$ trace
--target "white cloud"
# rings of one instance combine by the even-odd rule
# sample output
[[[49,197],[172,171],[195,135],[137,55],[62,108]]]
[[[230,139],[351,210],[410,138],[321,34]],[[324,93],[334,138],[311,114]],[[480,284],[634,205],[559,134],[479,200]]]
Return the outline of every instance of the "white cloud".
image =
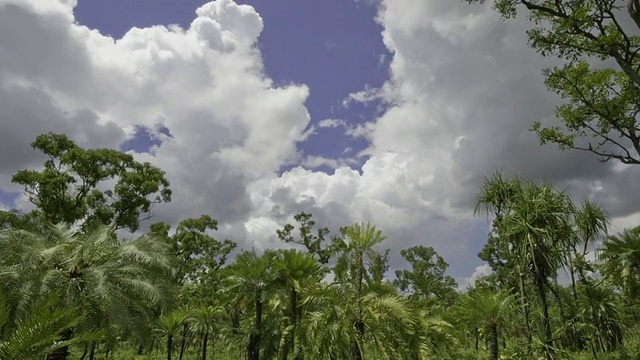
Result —
[[[342,126],[345,127],[347,126],[345,121],[341,119],[324,119],[318,122],[318,127],[323,128],[334,128]]]
[[[253,8],[227,0],[217,0],[201,6],[189,28],[158,26],[132,29],[120,39],[114,39],[74,22],[72,1],[0,0],[0,123],[4,125],[0,134],[0,183],[7,184],[14,171],[43,162],[27,145],[40,133],[49,131],[66,132],[84,146],[118,146],[139,125],[157,129],[159,123],[173,134],[151,153],[135,155],[164,169],[172,183],[174,202],[156,208],[157,220],[174,221],[207,213],[220,220],[220,235],[260,249],[280,245],[273,231],[291,220],[300,211],[312,212],[318,224],[334,229],[358,221],[372,221],[388,235],[387,246],[395,251],[392,268],[398,265],[397,250],[419,244],[433,246],[451,265],[453,275],[459,278],[483,268],[476,256],[486,235],[486,219],[473,217],[472,204],[480,179],[497,168],[571,185],[570,192],[580,196],[590,193],[606,202],[616,216],[625,216],[638,200],[626,194],[639,194],[635,169],[625,168],[608,178],[609,169],[587,155],[539,146],[535,136],[527,130],[532,121],[551,116],[556,99],[544,89],[539,69],[549,63],[527,49],[522,18],[505,24],[486,6],[475,6],[448,0],[386,0],[381,3],[379,19],[385,30],[381,36],[392,54],[389,81],[380,88],[367,88],[344,101],[383,101],[390,108],[369,124],[352,126],[334,118],[319,121],[319,128],[344,126],[348,135],[371,140],[361,172],[349,168],[350,160],[301,156],[295,146],[315,131],[304,104],[310,92],[305,85],[276,86],[264,72],[261,53],[255,45],[264,23]],[[299,164],[312,168],[324,165],[335,168],[333,175],[298,167],[279,174],[281,166]],[[14,185],[3,189],[19,191]],[[601,189],[593,193],[596,182]]]
[[[488,264],[484,264],[477,267],[471,275],[471,276],[460,279],[459,286],[460,291],[466,291],[466,290],[475,286],[475,282],[479,279],[489,275],[493,272],[491,268]]]

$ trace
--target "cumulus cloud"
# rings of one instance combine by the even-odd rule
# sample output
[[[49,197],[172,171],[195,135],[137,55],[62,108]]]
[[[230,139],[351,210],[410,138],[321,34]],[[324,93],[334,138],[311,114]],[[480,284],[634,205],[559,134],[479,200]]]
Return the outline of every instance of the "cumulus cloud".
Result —
[[[384,102],[386,111],[365,125],[349,126],[339,119],[320,120],[319,128],[345,127],[346,134],[370,140],[363,167],[353,170],[351,160],[302,157],[295,146],[315,132],[304,104],[310,91],[304,84],[277,86],[266,76],[257,42],[263,27],[267,25],[252,7],[227,0],[211,1],[198,9],[190,26],[133,28],[118,40],[76,23],[73,14],[74,0],[0,0],[0,122],[3,126],[0,136],[0,184],[6,184],[16,170],[43,162],[27,145],[37,134],[48,131],[65,132],[83,146],[116,148],[143,126],[163,142],[138,158],[163,168],[172,183],[174,202],[155,208],[156,219],[172,223],[207,212],[220,221],[220,237],[228,237],[247,247],[264,248],[282,246],[273,233],[300,211],[312,212],[318,224],[334,229],[358,221],[372,221],[389,236],[385,246],[394,250],[391,268],[400,267],[398,249],[420,244],[432,246],[451,264],[451,274],[467,284],[485,269],[476,258],[488,231],[486,219],[472,216],[473,200],[481,179],[496,169],[533,178],[554,180],[577,197],[591,196],[604,202],[616,217],[631,216],[635,205],[636,169],[600,164],[588,154],[561,152],[551,146],[540,147],[535,136],[527,130],[533,121],[551,117],[558,100],[544,89],[540,69],[553,63],[534,54],[526,45],[524,19],[503,23],[488,6],[474,6],[451,0],[383,0],[377,20],[384,26],[382,37],[391,54],[390,79],[380,88],[367,88],[350,96],[345,102]],[[330,174],[313,169],[323,166],[335,169]],[[8,184],[4,191],[20,191]]]
[[[17,169],[38,164],[42,160],[29,149],[29,144],[37,134],[48,131],[65,132],[83,146],[116,148],[141,126],[152,130],[152,134],[162,137],[163,143],[149,154],[135,155],[166,170],[174,191],[174,203],[157,211],[158,218],[172,222],[186,216],[210,213],[224,221],[241,221],[252,210],[246,185],[297,157],[296,143],[308,136],[309,116],[304,104],[310,90],[303,85],[277,87],[265,76],[260,52],[255,45],[263,26],[262,20],[252,7],[225,0],[210,2],[199,8],[193,21],[188,28],[156,26],[147,28],[133,28],[120,39],[111,38],[75,22],[72,10],[75,3],[58,1],[0,0],[0,88],[3,111],[0,115],[3,160],[0,171],[4,184]],[[154,130],[167,127],[171,137]]]

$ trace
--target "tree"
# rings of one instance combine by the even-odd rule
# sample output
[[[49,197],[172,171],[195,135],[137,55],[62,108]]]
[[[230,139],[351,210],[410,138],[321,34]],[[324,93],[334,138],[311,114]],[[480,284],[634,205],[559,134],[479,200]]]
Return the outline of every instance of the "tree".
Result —
[[[0,259],[0,291],[11,296],[19,315],[40,297],[57,290],[61,294],[58,305],[62,308],[77,307],[83,320],[76,326],[63,331],[63,340],[71,340],[75,333],[89,332],[117,324],[127,329],[136,320],[144,320],[153,307],[160,307],[171,298],[171,273],[173,265],[169,244],[148,236],[144,236],[122,242],[118,240],[113,231],[113,227],[101,226],[89,233],[77,232],[65,225],[52,226],[46,235],[20,230],[6,230],[0,233],[0,248],[6,249]],[[51,354],[50,359],[67,359],[69,349],[62,347]]]
[[[521,4],[527,11],[534,26],[527,32],[530,46],[544,56],[554,56],[565,61],[563,66],[544,70],[547,88],[559,94],[565,101],[555,111],[561,125],[546,126],[539,122],[534,123],[532,130],[537,133],[542,144],[549,142],[557,144],[562,149],[574,149],[591,152],[605,161],[615,159],[627,164],[640,164],[640,128],[635,120],[640,111],[640,37],[636,36],[640,25],[640,2],[636,0],[627,0],[627,12],[636,24],[628,27],[620,1],[602,0],[554,1],[550,0],[495,0],[494,8],[505,18],[514,18]],[[484,3],[486,0],[465,0],[471,3]],[[616,63],[614,68],[609,63]]]
[[[167,337],[167,360],[171,360],[173,352],[174,342],[175,337],[179,334],[180,330],[182,329],[189,317],[187,314],[180,310],[177,310],[170,313],[162,315],[159,319],[156,326],[156,331],[157,333]]]
[[[626,229],[620,234],[609,236],[602,245],[600,259],[603,260],[602,272],[611,282],[619,287],[627,298],[632,299],[636,297],[640,292],[640,226],[632,229]]]
[[[499,356],[499,346],[498,335],[500,330],[508,321],[515,309],[512,296],[502,291],[497,292],[475,291],[462,297],[459,304],[460,314],[460,318],[467,326],[471,325],[483,329],[488,338],[491,360],[498,360]]]
[[[155,235],[167,239],[172,243],[177,261],[178,278],[187,286],[193,288],[199,287],[199,293],[200,299],[213,305],[214,299],[220,284],[219,271],[226,263],[229,253],[235,249],[237,244],[230,240],[220,241],[209,235],[208,231],[217,230],[217,221],[206,215],[202,215],[198,218],[191,218],[183,220],[179,223],[173,236],[169,236],[170,226],[163,223],[156,223],[151,225],[150,232]],[[211,299],[206,298],[213,295]]]
[[[351,283],[356,288],[356,303],[358,307],[353,320],[355,328],[358,334],[359,338],[363,338],[365,331],[365,326],[361,304],[365,292],[363,292],[365,283],[370,284],[376,279],[381,280],[384,267],[380,265],[382,256],[373,248],[387,238],[374,225],[361,223],[352,225],[341,230],[343,236],[340,243],[337,243],[336,249],[339,255],[334,271],[339,281]],[[359,339],[353,343],[353,356],[354,360],[362,360],[362,351],[360,343],[361,339]],[[378,270],[377,273],[370,270]]]
[[[566,252],[575,236],[572,219],[575,208],[569,197],[549,184],[536,184],[532,182],[521,182],[516,177],[515,184],[510,185],[510,195],[503,201],[492,203],[482,195],[478,198],[478,207],[484,206],[490,209],[500,207],[500,211],[494,222],[494,229],[499,238],[508,241],[507,248],[521,274],[521,280],[526,277],[533,285],[541,307],[543,343],[547,360],[551,360],[554,356],[552,331],[546,290],[550,289],[549,278],[556,278],[558,270],[561,266]],[[483,186],[482,194],[488,193],[495,185],[489,179]],[[524,291],[521,284],[521,292],[524,300]]]
[[[137,163],[132,156],[112,149],[83,149],[64,135],[49,133],[38,136],[31,146],[40,151],[47,157],[43,170],[20,170],[12,178],[12,182],[23,185],[27,196],[36,207],[45,222],[56,224],[64,222],[70,224],[82,221],[89,226],[95,223],[114,224],[116,229],[125,228],[135,231],[139,226],[140,216],[145,213],[148,218],[151,209],[154,204],[171,201],[171,191],[164,172],[148,163]],[[112,187],[106,186],[113,183]]]
[[[283,242],[297,244],[305,247],[310,254],[315,257],[318,262],[323,265],[327,264],[332,254],[332,250],[331,245],[323,245],[325,238],[329,233],[328,228],[321,228],[317,229],[316,234],[313,234],[313,228],[315,224],[310,213],[302,212],[294,216],[294,220],[298,222],[299,234],[299,238],[295,238],[293,234],[294,226],[290,224],[285,225],[283,229],[277,231],[278,236]]]
[[[0,359],[24,360],[41,359],[54,350],[70,345],[72,342],[62,340],[61,332],[78,324],[81,319],[76,307],[59,308],[57,303],[58,293],[52,293],[39,299],[21,316],[13,319],[11,314],[15,315],[15,304],[10,304],[0,291]],[[76,341],[90,339],[86,336],[82,339],[76,339]],[[99,334],[89,334],[95,336]]]
[[[584,281],[586,275],[586,271],[590,269],[590,266],[586,259],[588,251],[589,245],[598,240],[607,233],[610,221],[610,219],[606,211],[598,203],[588,200],[584,200],[580,208],[576,209],[574,219],[576,235],[574,239],[570,244],[573,252],[572,258],[566,260],[570,267],[569,272],[571,277],[574,300],[578,301],[574,273],[577,273],[580,281]],[[577,249],[580,245],[582,247],[581,252]]]
[[[194,330],[199,331],[202,335],[202,345],[201,360],[207,360],[207,353],[209,340],[209,336],[216,333],[218,329],[218,324],[220,323],[223,312],[223,308],[219,306],[205,306],[195,310],[192,319],[194,327]]]
[[[252,252],[243,251],[237,258],[235,262],[229,267],[230,274],[227,278],[228,285],[224,291],[233,295],[232,303],[244,301],[253,305],[254,315],[254,322],[250,332],[249,339],[246,350],[247,350],[247,360],[260,360],[263,325],[264,306],[267,298],[267,294],[276,278],[276,274],[273,270],[275,253],[272,251],[267,251],[261,257]],[[247,306],[251,309],[251,305]]]
[[[457,284],[453,278],[445,274],[448,265],[443,258],[439,256],[433,248],[420,245],[401,250],[401,254],[406,261],[411,265],[412,270],[397,270],[395,273],[397,279],[393,281],[394,285],[404,292],[409,292],[413,295],[422,298],[435,298],[446,303],[451,303],[455,297]]]
[[[280,350],[284,359],[288,358],[290,354],[294,354],[294,358],[299,358],[296,353],[296,334],[302,314],[300,303],[300,294],[305,284],[314,285],[320,281],[325,272],[320,269],[320,265],[312,255],[294,250],[285,250],[280,252],[276,255],[274,266],[277,276],[276,281],[289,293],[289,323],[286,329],[283,333],[288,337]]]
[[[306,313],[300,324],[298,339],[301,348],[299,352],[309,359],[352,359],[358,356],[368,359],[413,359],[454,358],[454,356],[443,356],[445,351],[456,346],[452,334],[452,328],[449,323],[433,317],[424,310],[414,308],[409,300],[395,294],[379,294],[375,292],[368,292],[358,299],[356,289],[353,284],[348,283],[341,286],[318,284],[315,288],[308,292],[303,301],[306,308]],[[359,316],[367,330],[363,335],[355,325],[353,319]],[[354,343],[358,344],[359,353],[354,352]]]

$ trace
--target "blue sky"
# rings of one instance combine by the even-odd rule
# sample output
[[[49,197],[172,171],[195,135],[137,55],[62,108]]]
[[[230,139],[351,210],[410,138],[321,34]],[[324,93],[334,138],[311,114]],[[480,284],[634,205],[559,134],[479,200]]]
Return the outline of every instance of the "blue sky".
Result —
[[[344,102],[351,93],[355,93],[369,87],[380,87],[388,78],[390,53],[383,43],[380,34],[383,28],[375,21],[377,7],[369,3],[340,0],[308,1],[284,0],[237,2],[254,6],[267,25],[260,36],[258,45],[262,53],[266,74],[278,84],[298,83],[308,85],[312,90],[305,104],[315,125],[323,119],[342,119],[349,125],[355,125],[370,121],[382,111],[379,101],[365,104],[351,102],[345,106]],[[98,30],[117,39],[122,37],[131,27],[178,24],[184,28],[188,28],[196,9],[207,1],[147,0],[138,1],[122,0],[80,2],[75,10],[76,18],[79,23]],[[298,144],[303,154],[330,158],[353,157],[368,146],[366,139],[346,136],[343,127],[318,129],[308,140]],[[146,151],[150,145],[159,143],[149,138],[149,133],[140,128],[139,135],[123,144],[122,150]],[[363,160],[351,165],[358,169]],[[325,166],[320,170],[333,171]]]

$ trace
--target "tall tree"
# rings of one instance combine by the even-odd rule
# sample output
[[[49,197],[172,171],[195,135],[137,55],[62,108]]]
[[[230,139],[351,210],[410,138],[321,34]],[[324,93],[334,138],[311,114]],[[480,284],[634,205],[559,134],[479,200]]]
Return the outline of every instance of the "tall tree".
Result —
[[[359,339],[353,343],[353,360],[362,360],[361,338],[365,335],[365,325],[363,317],[362,301],[366,284],[371,284],[373,280],[381,278],[380,270],[385,267],[380,265],[383,256],[373,248],[387,238],[376,227],[370,224],[358,223],[341,229],[342,235],[341,242],[337,244],[338,259],[334,271],[339,281],[352,284],[356,290],[356,303],[358,307],[353,320]],[[378,270],[376,275],[376,272],[370,270]]]
[[[550,184],[537,184],[529,181],[520,183],[514,187],[517,191],[510,196],[507,202],[501,204],[504,208],[494,222],[497,234],[501,237],[509,241],[508,247],[522,275],[530,280],[534,288],[541,307],[543,343],[547,360],[553,359],[554,353],[551,321],[549,317],[549,304],[547,298],[547,292],[550,288],[549,279],[557,277],[557,271],[563,263],[564,256],[575,235],[573,226],[572,217],[575,212],[575,207],[567,195],[558,191]],[[483,185],[487,188],[492,186],[490,182]],[[480,207],[483,198],[478,199]],[[490,202],[485,206],[492,206]]]
[[[112,149],[83,149],[63,134],[48,133],[38,136],[31,145],[35,149],[41,151],[47,158],[43,170],[20,170],[12,178],[13,182],[24,186],[26,194],[44,220],[54,224],[62,222],[72,224],[82,220],[89,226],[96,223],[114,224],[116,229],[127,228],[133,231],[138,229],[141,215],[150,216],[150,210],[154,204],[171,201],[171,191],[164,172],[148,163],[137,163],[132,156]]]
[[[292,358],[297,359],[301,357],[297,354],[296,341],[297,332],[302,314],[302,310],[300,298],[304,287],[316,285],[322,278],[325,272],[321,270],[320,265],[312,255],[294,250],[285,250],[279,252],[275,258],[274,269],[276,272],[276,282],[283,287],[289,296],[289,309],[288,313],[289,321],[287,328],[283,333],[287,337],[283,343],[281,340],[282,347],[280,350],[284,359],[288,359],[293,354]]]
[[[283,229],[277,231],[278,237],[283,241],[289,243],[297,244],[305,247],[309,253],[313,256],[323,265],[327,264],[332,254],[332,246],[324,244],[329,233],[328,228],[321,228],[317,229],[315,235],[313,231],[315,224],[310,213],[302,212],[294,216],[294,220],[298,223],[299,236],[297,237],[293,235],[294,226],[290,224],[286,224]]]
[[[401,254],[411,267],[411,270],[396,270],[396,279],[392,283],[402,291],[407,292],[419,298],[435,298],[445,303],[451,303],[455,298],[457,285],[455,281],[451,276],[445,275],[448,265],[444,259],[431,247],[426,247],[421,245],[401,250]]]
[[[220,269],[226,264],[228,255],[236,248],[237,244],[230,240],[219,241],[210,235],[211,231],[217,230],[217,221],[206,214],[196,218],[191,218],[180,221],[173,236],[169,236],[170,226],[164,223],[151,224],[150,233],[158,237],[165,239],[173,244],[177,266],[178,277],[184,285],[183,292],[188,294],[193,298],[198,298],[197,305],[215,305],[216,297],[221,285]]]
[[[276,274],[274,270],[274,264],[275,252],[271,251],[266,252],[261,257],[252,252],[243,251],[237,258],[235,262],[229,267],[230,274],[227,278],[228,285],[224,290],[233,296],[232,304],[241,301],[247,303],[247,308],[253,309],[254,315],[254,321],[249,334],[249,339],[246,347],[248,360],[260,360],[263,331],[263,320],[266,300],[269,292],[276,278]]]
[[[534,26],[527,32],[530,46],[544,56],[554,56],[565,61],[563,66],[544,70],[546,87],[558,94],[565,100],[555,111],[561,124],[548,126],[536,121],[532,128],[538,135],[542,144],[549,142],[559,145],[561,149],[574,149],[591,152],[605,161],[615,159],[627,164],[640,164],[640,128],[635,121],[640,111],[640,38],[637,33],[640,28],[640,2],[636,0],[626,0],[626,11],[633,21],[630,25],[625,18],[622,0],[586,0],[568,1],[546,0],[497,0],[493,3],[496,10],[505,18],[514,18],[520,6],[526,9]],[[471,3],[484,3],[486,0],[465,0]]]

